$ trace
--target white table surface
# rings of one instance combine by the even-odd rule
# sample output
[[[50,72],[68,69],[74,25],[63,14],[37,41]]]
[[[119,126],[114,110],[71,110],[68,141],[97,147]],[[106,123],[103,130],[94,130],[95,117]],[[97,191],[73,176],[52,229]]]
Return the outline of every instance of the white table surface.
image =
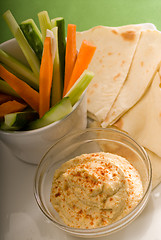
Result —
[[[24,163],[14,157],[8,149],[0,141],[0,240],[75,240],[80,238],[73,237],[64,232],[48,221],[46,217],[41,213],[36,203],[33,193],[33,182],[36,166]],[[100,237],[95,239],[102,240],[161,240],[161,184],[152,191],[148,204],[140,216],[127,227],[117,233],[104,237]]]

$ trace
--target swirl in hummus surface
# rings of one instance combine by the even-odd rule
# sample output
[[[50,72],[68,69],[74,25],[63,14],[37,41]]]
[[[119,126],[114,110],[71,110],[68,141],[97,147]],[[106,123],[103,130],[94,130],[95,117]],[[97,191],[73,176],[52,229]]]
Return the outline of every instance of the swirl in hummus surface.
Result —
[[[56,170],[53,180],[50,198],[51,203],[60,216],[63,220],[65,224],[71,227],[87,229],[101,227],[112,223],[122,218],[130,212],[139,202],[143,195],[143,186],[138,172],[126,159],[120,156],[109,153],[100,152],[98,153],[84,154],[76,157],[63,164],[60,168]]]

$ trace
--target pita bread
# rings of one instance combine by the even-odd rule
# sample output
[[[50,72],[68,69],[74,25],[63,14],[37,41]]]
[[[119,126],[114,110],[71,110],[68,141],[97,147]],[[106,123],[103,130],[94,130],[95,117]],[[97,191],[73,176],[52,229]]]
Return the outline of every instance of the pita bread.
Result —
[[[115,125],[122,130],[127,132],[129,134],[141,145],[153,152],[160,157],[161,157],[161,80],[158,72],[157,72],[151,85],[148,89],[146,93],[138,103],[126,113],[123,117],[118,120]]]
[[[148,30],[142,32],[140,40],[133,60],[130,71],[126,80],[116,100],[108,114],[104,122],[102,123],[102,127],[105,127],[110,124],[111,125],[118,119],[127,111],[131,108],[137,103],[144,93],[153,79],[154,75],[158,69],[161,61],[161,32],[154,30]]]
[[[143,89],[142,95],[138,101],[134,106],[130,109],[116,122],[114,126],[126,132],[137,141],[140,145],[144,146],[150,158],[152,165],[152,184],[153,190],[161,181],[161,104],[160,106],[161,100],[161,67],[159,68],[161,58],[160,45],[161,40],[160,37],[160,33],[155,30],[151,40],[149,38],[149,53],[150,51],[157,56],[157,61],[155,61],[154,57],[151,57],[151,60],[144,58],[153,64],[151,69],[150,67],[151,73],[151,77],[149,77],[148,84],[145,82],[147,84],[146,89]],[[101,123],[97,121],[91,122],[91,119],[89,122],[89,127],[101,127]],[[134,87],[136,86],[138,90],[137,80],[135,79]],[[132,87],[130,90],[130,95],[134,92]],[[139,45],[138,45],[133,61],[134,61]],[[129,79],[130,71],[126,80],[127,81]],[[155,48],[156,41],[159,46]],[[141,61],[141,57],[139,57],[139,54],[137,59]],[[124,86],[124,84],[121,90],[120,95]],[[140,71],[138,75],[142,74]],[[154,47],[154,53],[152,52]],[[157,39],[159,35],[158,42]],[[130,70],[132,70],[132,65]],[[142,81],[142,79],[139,80]]]
[[[92,119],[96,119],[100,121],[104,120],[111,107],[121,88],[126,78],[134,55],[140,36],[141,30],[149,28],[154,28],[154,25],[142,24],[144,25],[131,25],[120,27],[110,27],[98,26],[86,31],[82,32],[78,32],[76,37],[77,41],[77,48],[80,48],[81,43],[85,39],[95,45],[97,48],[93,58],[89,66],[89,70],[93,71],[95,75],[90,84],[87,91],[87,106],[88,114]]]

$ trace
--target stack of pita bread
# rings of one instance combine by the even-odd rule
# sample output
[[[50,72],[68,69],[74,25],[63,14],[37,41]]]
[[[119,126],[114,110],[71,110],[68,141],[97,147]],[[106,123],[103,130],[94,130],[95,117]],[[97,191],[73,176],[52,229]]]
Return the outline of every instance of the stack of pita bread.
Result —
[[[145,148],[152,162],[153,174],[153,188],[161,182],[161,32],[158,31],[153,24],[141,24],[137,25],[131,25],[119,27],[110,27],[98,26],[83,32],[77,32],[77,47],[80,48],[81,42],[85,39],[94,44],[97,48],[94,56],[88,68],[95,73],[95,75],[87,90],[87,104],[88,116],[95,121],[95,125],[100,126],[104,128],[114,126],[126,132]]]

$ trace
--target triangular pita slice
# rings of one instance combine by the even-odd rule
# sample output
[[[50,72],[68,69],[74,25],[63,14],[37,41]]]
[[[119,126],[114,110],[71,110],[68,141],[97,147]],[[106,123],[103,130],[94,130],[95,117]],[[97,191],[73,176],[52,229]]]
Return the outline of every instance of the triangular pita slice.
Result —
[[[115,123],[116,126],[122,130],[127,132],[129,134],[141,145],[145,147],[160,157],[161,157],[161,79],[159,73],[157,72],[152,82],[152,83],[145,94],[140,101]]]
[[[141,24],[139,25],[131,25],[119,27],[110,27],[98,26],[86,31],[82,32],[77,32],[77,48],[79,49],[82,42],[85,39],[93,44],[97,47],[93,58],[89,66],[89,70],[93,71],[95,75],[90,84],[87,91],[87,109],[90,117],[99,121],[104,120],[113,103],[119,92],[126,78],[137,46],[140,36],[141,30],[149,28],[154,28],[154,25],[147,24]]]
[[[159,67],[161,60],[161,32],[154,30],[148,30],[142,32],[141,36],[131,67],[130,71],[126,80],[110,111],[107,115],[105,120],[102,124],[102,127],[107,127],[105,126],[111,125],[118,119],[127,111],[131,108],[137,103],[144,93],[153,79],[154,75]]]

